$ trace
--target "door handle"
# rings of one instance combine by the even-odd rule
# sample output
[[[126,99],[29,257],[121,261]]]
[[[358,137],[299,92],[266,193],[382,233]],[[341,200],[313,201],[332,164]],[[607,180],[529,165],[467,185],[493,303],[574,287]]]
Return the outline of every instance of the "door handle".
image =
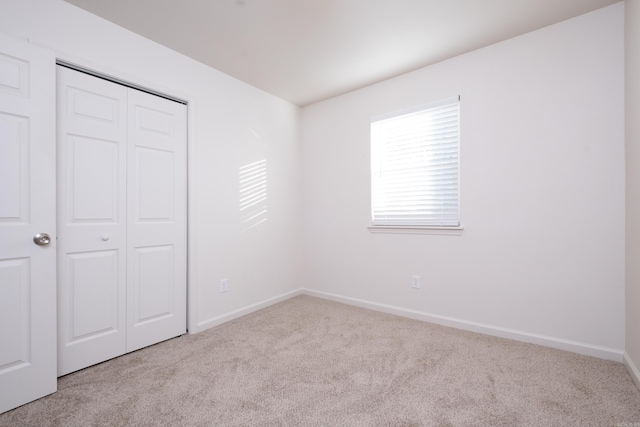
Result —
[[[33,238],[33,240],[35,244],[40,246],[44,246],[48,245],[51,241],[51,237],[46,233],[37,233]]]

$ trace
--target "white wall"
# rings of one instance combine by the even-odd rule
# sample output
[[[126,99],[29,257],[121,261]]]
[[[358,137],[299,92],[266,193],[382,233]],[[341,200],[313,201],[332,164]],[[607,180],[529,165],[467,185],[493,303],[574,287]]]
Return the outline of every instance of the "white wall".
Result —
[[[468,328],[620,360],[624,346],[625,271],[624,262],[624,183],[623,4],[612,6],[302,109],[304,286],[317,294]],[[461,95],[461,204],[463,236],[376,234],[369,233],[369,118],[456,95]],[[422,276],[422,290],[410,289],[410,277],[415,274]]]
[[[640,203],[640,122],[638,118],[640,114],[640,2],[636,0],[626,0],[625,5],[625,60],[626,144],[626,272],[626,334],[625,363],[632,373],[640,388],[640,262]]]
[[[466,327],[487,326],[487,331],[532,340],[613,358],[624,349],[624,162],[623,107],[623,6],[619,4],[303,109],[301,122],[298,108],[58,0],[3,0],[0,32],[51,48],[62,58],[189,100],[190,156],[190,290],[192,331],[204,328],[297,291],[304,273],[305,287],[325,296],[331,294],[379,307],[397,307],[400,311]],[[465,229],[463,236],[387,235],[369,233],[369,117],[458,94],[462,96],[462,212]],[[239,167],[264,158],[268,165],[267,222],[245,231],[239,215]],[[627,352],[638,362],[637,329],[627,327]],[[627,303],[637,308],[638,287],[627,286]],[[410,289],[410,275],[422,275],[423,290]],[[230,292],[221,295],[217,290],[220,278],[229,278]],[[300,187],[305,189],[300,211]],[[302,153],[297,145],[302,135]],[[300,158],[303,180],[300,184]]]
[[[237,313],[299,289],[301,276],[299,261],[300,229],[298,149],[299,131],[299,108],[83,11],[60,0],[3,0],[0,16],[0,32],[53,49],[59,57],[185,99],[189,100],[190,200],[189,260],[190,268],[190,325],[192,331],[210,326]],[[243,233],[247,224],[241,223],[239,209],[239,168],[249,163],[265,159],[267,163],[267,221]],[[219,281],[223,278],[229,279],[229,291],[223,295],[218,292]]]

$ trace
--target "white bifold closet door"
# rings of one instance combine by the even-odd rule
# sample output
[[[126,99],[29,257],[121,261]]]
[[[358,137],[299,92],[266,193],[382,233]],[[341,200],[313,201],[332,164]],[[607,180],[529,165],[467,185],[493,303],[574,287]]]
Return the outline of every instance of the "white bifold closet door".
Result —
[[[58,376],[63,375],[184,333],[186,329],[186,218],[187,195],[186,174],[186,105],[70,69],[57,66],[58,156]]]

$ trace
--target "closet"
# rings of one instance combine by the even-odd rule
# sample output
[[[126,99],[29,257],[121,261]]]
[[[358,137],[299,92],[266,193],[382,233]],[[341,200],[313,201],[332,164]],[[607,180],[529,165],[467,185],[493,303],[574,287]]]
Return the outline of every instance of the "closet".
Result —
[[[186,332],[187,196],[186,164],[187,105],[59,65],[57,69],[57,262],[58,300],[58,376],[63,375]]]

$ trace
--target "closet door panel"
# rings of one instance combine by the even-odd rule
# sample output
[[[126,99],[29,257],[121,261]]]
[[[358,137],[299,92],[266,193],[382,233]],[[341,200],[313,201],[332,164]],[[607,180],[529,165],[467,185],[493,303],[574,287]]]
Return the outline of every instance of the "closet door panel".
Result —
[[[129,188],[128,207],[128,317],[127,351],[131,351],[186,332],[186,161],[186,106],[172,101],[130,89],[128,109]]]
[[[126,106],[127,89],[119,85],[62,67],[58,67],[58,311],[58,375],[63,375],[123,354],[126,350],[126,167],[127,162],[126,131]]]

